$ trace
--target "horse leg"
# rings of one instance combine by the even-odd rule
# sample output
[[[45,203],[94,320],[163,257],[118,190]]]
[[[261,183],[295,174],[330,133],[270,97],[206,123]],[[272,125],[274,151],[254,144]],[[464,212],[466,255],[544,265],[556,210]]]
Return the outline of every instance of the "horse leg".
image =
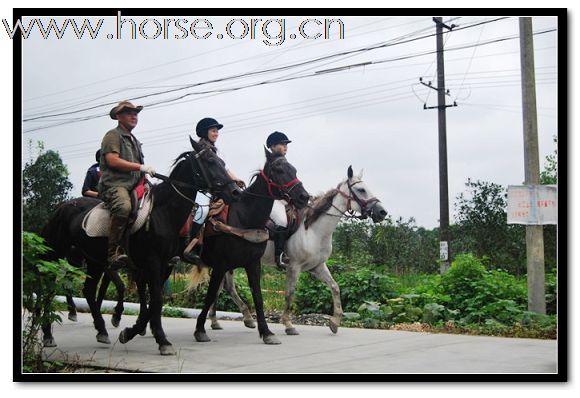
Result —
[[[212,340],[207,335],[205,329],[205,323],[210,308],[217,298],[218,291],[224,276],[224,270],[222,269],[214,268],[212,272],[203,308],[197,319],[195,332],[194,333],[194,337],[197,342],[208,342]]]
[[[56,347],[57,345],[52,334],[52,322],[46,322],[41,325],[41,329],[43,334],[43,347]],[[42,315],[42,310],[41,305],[36,304],[34,312],[38,320]]]
[[[261,292],[260,278],[261,270],[261,265],[259,261],[245,267],[255,306],[259,335],[266,344],[281,344],[281,342],[269,329],[265,318],[263,306],[263,300]]]
[[[66,297],[65,295],[68,309],[68,318],[70,321],[77,322],[78,319],[77,316],[76,306],[74,302],[73,298],[71,294],[67,294]]]
[[[139,333],[143,337],[146,333],[146,327],[150,320],[150,312],[147,305],[147,296],[146,291],[147,287],[146,282],[143,277],[137,277],[136,283],[139,297],[140,309],[136,322],[132,327],[123,329],[119,336],[119,341],[124,344],[131,340]]]
[[[97,284],[101,274],[98,266],[91,262],[88,262],[88,269],[87,271],[89,276],[85,280],[83,290],[87,303],[88,304],[93,318],[94,326],[98,333],[96,337],[98,342],[106,344],[110,344],[110,340],[105,326],[105,322],[100,311],[100,309],[97,305],[96,300],[96,296]]]
[[[125,286],[118,272],[110,269],[107,269],[102,279],[101,286],[99,290],[99,298],[98,305],[100,309],[100,307],[110,281],[114,283],[117,293],[117,303],[114,309],[113,314],[111,318],[111,322],[114,327],[119,327],[121,317],[124,310],[124,302]]]
[[[333,278],[325,262],[324,262],[319,265],[310,271],[312,275],[321,281],[331,290],[333,301],[333,315],[330,319],[329,327],[333,333],[337,333],[339,327],[342,319],[343,313],[340,296],[340,290],[338,285]]]
[[[238,307],[240,311],[243,315],[243,321],[245,326],[249,328],[255,328],[256,326],[253,318],[248,306],[242,299],[237,292],[235,288],[234,277],[233,270],[225,274],[224,281],[224,287],[228,292]]]
[[[211,306],[209,311],[208,316],[211,322],[211,328],[214,330],[222,330],[223,328],[217,319],[216,310],[217,306],[217,302],[223,288],[225,279],[229,273],[230,272],[226,272],[226,274],[220,285],[216,294],[216,298],[212,305]]]
[[[149,320],[152,331],[156,341],[158,343],[161,356],[162,355],[175,355],[176,353],[171,343],[167,339],[162,326],[161,318],[163,299],[162,291],[164,279],[158,272],[152,272],[148,284],[150,296],[149,313],[150,320]],[[151,269],[160,269],[154,267]]]
[[[147,302],[146,282],[143,278],[139,277],[136,281],[138,295],[139,297],[140,308],[138,317],[137,324],[144,325],[142,329],[138,331],[138,335],[144,336],[146,333],[146,326],[149,321],[150,317],[150,313],[148,309]]]
[[[285,307],[281,321],[285,326],[285,333],[288,335],[299,335],[299,333],[293,325],[291,321],[292,308],[292,303],[295,290],[296,282],[297,282],[300,270],[295,266],[291,263],[287,269],[286,283],[285,294]]]

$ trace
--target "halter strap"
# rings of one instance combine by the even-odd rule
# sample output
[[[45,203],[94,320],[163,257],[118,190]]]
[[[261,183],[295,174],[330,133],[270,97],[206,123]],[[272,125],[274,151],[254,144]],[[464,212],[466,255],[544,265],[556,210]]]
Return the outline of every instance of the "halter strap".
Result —
[[[344,193],[340,188],[343,183],[338,183],[336,190],[342,196],[347,199],[347,209],[345,213],[352,212],[351,201],[354,200],[359,206],[361,210],[361,214],[360,218],[363,219],[367,217],[367,210],[368,212],[367,205],[371,203],[375,204],[381,201],[376,198],[377,197],[373,197],[369,199],[364,199],[360,198],[356,195],[352,189],[353,186],[361,182],[362,181],[358,181],[352,184],[347,180],[347,185],[349,189],[349,194]]]
[[[271,179],[265,174],[263,168],[259,174],[264,180],[267,184],[268,188],[268,192],[271,197],[276,199],[272,191],[272,188],[276,188],[282,192],[286,197],[282,197],[281,199],[285,199],[289,198],[289,194],[293,188],[302,182],[297,178],[295,178],[283,185],[278,184]]]

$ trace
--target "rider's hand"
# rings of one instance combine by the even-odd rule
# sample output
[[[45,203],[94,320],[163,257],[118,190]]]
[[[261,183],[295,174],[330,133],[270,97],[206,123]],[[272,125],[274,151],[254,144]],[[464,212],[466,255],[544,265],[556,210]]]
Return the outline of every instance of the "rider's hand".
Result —
[[[155,174],[155,170],[150,166],[142,165],[140,167],[140,171],[141,171],[152,176]]]

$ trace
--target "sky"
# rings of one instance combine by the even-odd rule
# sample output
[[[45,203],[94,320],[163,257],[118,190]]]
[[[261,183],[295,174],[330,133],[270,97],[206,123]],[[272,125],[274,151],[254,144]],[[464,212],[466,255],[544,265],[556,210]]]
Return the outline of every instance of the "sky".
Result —
[[[147,163],[166,173],[175,155],[188,148],[188,134],[193,135],[195,122],[204,116],[213,116],[225,125],[218,143],[233,170],[245,179],[264,162],[261,146],[272,130],[281,130],[293,139],[288,156],[311,194],[329,189],[345,176],[347,165],[364,169],[365,180],[393,217],[415,218],[419,226],[434,227],[438,220],[437,121],[435,111],[422,109],[424,103],[435,105],[435,93],[418,84],[418,77],[434,77],[434,54],[283,82],[260,86],[156,109],[146,104],[171,96],[135,100],[136,104],[146,105],[135,133],[143,141]],[[24,45],[22,93],[24,114],[46,108],[73,105],[123,88],[118,94],[100,99],[100,103],[131,98],[137,92],[160,91],[149,86],[190,84],[294,63],[394,39],[426,28],[425,34],[434,33],[430,16],[418,17],[416,12],[410,18],[349,19],[345,17],[345,40],[288,40],[281,46],[269,47],[257,40],[147,40],[113,40],[39,39],[37,31]],[[463,190],[467,177],[505,184],[519,184],[523,179],[523,148],[517,39],[445,53],[445,66],[451,101],[456,98],[459,107],[447,109],[450,200]],[[0,157],[0,168],[5,184],[12,185],[18,157],[23,165],[28,159],[27,140],[44,140],[47,149],[58,150],[68,167],[78,196],[86,168],[91,164],[102,135],[115,124],[105,116],[80,123],[13,136],[5,133],[4,145],[14,148],[21,137],[23,150]],[[540,164],[554,149],[551,138],[556,132],[556,34],[535,35],[540,152]],[[578,142],[573,135],[577,84],[575,79],[577,23],[574,2],[558,0],[547,2],[530,0],[526,7],[568,7],[569,57],[568,128],[570,182],[579,165],[574,156]],[[375,50],[345,59],[334,59],[262,77],[266,79],[415,54],[436,48],[433,37]],[[0,109],[6,127],[21,125],[21,120],[13,118],[13,82],[12,43],[0,27],[1,83],[5,92]],[[453,32],[446,41],[446,48],[515,35],[519,31],[514,19]],[[2,362],[2,390],[12,390],[20,396],[37,396],[37,388],[12,382],[12,359],[8,354]],[[400,385],[394,388],[426,392],[435,397],[448,396],[447,389],[465,388],[465,384]],[[1,231],[3,252],[12,255],[14,235],[11,225],[18,215],[7,211]],[[534,386],[534,394],[543,395],[548,388],[558,396],[577,395],[576,376],[567,385]],[[528,386],[481,384],[469,388],[472,396],[488,396],[487,390],[517,392]],[[46,7],[45,1],[24,0],[0,4],[1,18],[11,19],[13,7]],[[572,206],[576,195],[574,183],[569,193],[569,242],[574,242],[579,215]],[[255,396],[255,385],[196,386],[200,389],[235,389],[237,395]],[[0,291],[0,299],[6,303],[13,301],[13,280],[10,268]],[[112,388],[157,394],[175,386],[118,386]],[[261,81],[256,77],[197,87],[207,90]],[[466,26],[485,17],[463,15],[442,15],[445,20],[463,17],[450,23]],[[144,7],[143,2],[101,0],[100,7]],[[393,386],[341,385],[339,395],[362,389],[384,390]],[[534,30],[555,28],[556,20],[534,18]],[[52,384],[38,387],[51,397],[70,386]],[[102,395],[101,389],[89,384],[77,387],[87,396]],[[286,397],[305,386],[286,386],[271,392]],[[78,1],[56,0],[50,6],[79,7]],[[580,281],[573,266],[568,267],[569,287]],[[466,7],[463,1],[440,1],[440,7]],[[251,0],[246,6],[271,7],[271,1]],[[3,318],[13,319],[12,306],[6,305],[0,310]],[[578,343],[570,346],[571,363],[577,365]],[[12,327],[1,331],[5,341],[15,341]],[[210,4],[214,7],[239,7],[239,3],[228,1]],[[5,208],[13,207],[13,196],[5,195],[0,198]],[[410,7],[434,7],[432,2],[408,2]],[[310,1],[293,0],[291,7],[310,7]],[[578,294],[571,288],[568,301],[578,304]],[[371,1],[359,0],[356,7],[376,7]],[[572,243],[568,263],[575,264],[576,252]],[[577,329],[577,318],[571,313],[569,330]],[[506,2],[490,0],[484,6],[501,7]],[[352,2],[335,1],[334,7],[353,7]],[[23,131],[46,123],[22,123]],[[335,392],[329,385],[310,387]],[[300,22],[287,19],[287,30]],[[113,105],[97,109],[104,116]],[[190,6],[170,1],[163,6]],[[211,17],[217,27],[220,18]],[[131,92],[125,87],[141,87]]]
[[[263,146],[269,133],[282,130],[292,140],[287,157],[294,165],[306,189],[314,195],[334,187],[345,177],[348,166],[364,171],[363,178],[393,218],[415,219],[417,225],[432,229],[439,224],[438,134],[437,110],[422,107],[436,105],[436,90],[420,84],[420,78],[436,87],[435,25],[430,16],[396,17],[335,17],[329,28],[329,38],[315,36],[323,31],[325,16],[297,17],[263,16],[177,16],[167,15],[131,17],[142,29],[131,39],[131,22],[125,22],[117,40],[117,17],[104,19],[98,37],[77,39],[70,25],[60,41],[54,35],[44,40],[37,27],[23,43],[23,105],[22,164],[37,156],[36,141],[43,141],[45,149],[58,151],[69,170],[74,196],[80,196],[83,179],[104,134],[117,124],[107,116],[114,103],[127,99],[144,107],[134,134],[142,141],[146,164],[167,175],[174,158],[189,147],[188,134],[195,137],[195,125],[202,117],[213,117],[224,125],[217,144],[232,171],[246,181],[264,163]],[[522,184],[524,177],[518,19],[498,16],[444,16],[444,21],[457,26],[444,36],[447,103],[458,105],[447,109],[447,131],[450,215],[455,220],[454,200],[464,191],[467,179],[489,181],[505,186]],[[547,32],[534,36],[540,163],[555,149],[553,138],[557,133],[557,31],[557,19],[548,17],[533,18],[534,32]],[[189,29],[186,35],[171,19],[185,18],[178,25]],[[261,29],[268,18],[267,32],[272,39],[267,39]],[[339,24],[343,26],[344,38],[340,38]],[[80,28],[82,17],[74,20]],[[89,116],[89,120],[69,122]],[[64,18],[55,19],[62,26]],[[99,21],[91,18],[94,27]]]

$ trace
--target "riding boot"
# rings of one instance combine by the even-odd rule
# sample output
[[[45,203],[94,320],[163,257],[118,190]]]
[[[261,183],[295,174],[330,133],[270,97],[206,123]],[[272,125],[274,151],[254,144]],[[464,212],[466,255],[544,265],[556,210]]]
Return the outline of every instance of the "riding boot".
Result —
[[[115,215],[111,215],[111,222],[108,241],[108,266],[113,270],[117,270],[128,265],[128,261],[129,259],[124,248],[125,240],[125,232],[128,219],[127,217],[122,217]]]
[[[198,224],[194,222],[191,227],[190,232],[191,239],[190,242],[195,239],[198,241],[194,244],[193,248],[189,248],[189,243],[183,253],[183,260],[191,264],[197,265],[201,265],[201,251],[203,246],[202,241],[202,224]]]
[[[274,231],[273,238],[274,236],[275,257],[276,265],[279,270],[284,270],[289,264],[289,259],[284,252],[284,248],[287,236],[287,228],[282,226],[276,226]]]

